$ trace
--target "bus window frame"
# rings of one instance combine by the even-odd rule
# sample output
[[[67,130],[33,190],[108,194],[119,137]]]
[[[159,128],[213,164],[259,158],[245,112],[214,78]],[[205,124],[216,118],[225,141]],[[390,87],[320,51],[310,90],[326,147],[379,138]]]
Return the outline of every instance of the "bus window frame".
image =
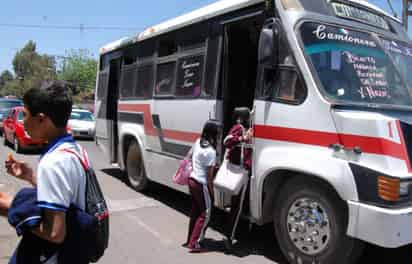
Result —
[[[164,57],[157,57],[156,60],[155,67],[155,74],[153,86],[153,98],[158,99],[166,99],[175,98],[175,89],[177,73],[177,62],[178,58],[177,54],[175,54],[170,56]],[[160,94],[156,93],[156,89],[158,73],[158,69],[159,65],[169,64],[170,63],[174,63],[173,78],[173,82],[170,91],[166,93],[162,93]]]
[[[259,82],[257,91],[255,95],[256,99],[278,103],[297,106],[303,104],[307,100],[309,92],[308,86],[304,78],[301,70],[297,63],[296,57],[291,46],[284,30],[282,28],[278,37],[279,39],[278,43],[280,45],[284,44],[285,46],[279,49],[277,64],[272,66],[267,65],[263,64],[258,65],[259,72],[257,77]],[[280,87],[273,87],[271,90],[273,94],[267,95],[263,95],[264,82],[265,74],[264,75],[266,69],[273,70],[276,76],[275,80],[275,84],[278,83],[279,77],[282,71],[294,71],[296,74],[297,80],[301,83],[304,94],[300,100],[290,100],[285,98],[277,97],[276,95]],[[282,58],[283,59],[287,58],[289,55],[294,63],[295,64],[286,64],[280,63]],[[280,54],[281,51],[288,51],[284,54]]]

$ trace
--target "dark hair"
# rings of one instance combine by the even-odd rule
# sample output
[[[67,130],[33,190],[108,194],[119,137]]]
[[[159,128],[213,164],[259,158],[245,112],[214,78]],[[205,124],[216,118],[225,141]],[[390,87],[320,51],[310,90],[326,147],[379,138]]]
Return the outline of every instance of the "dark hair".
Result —
[[[249,127],[250,112],[249,108],[245,107],[236,107],[233,112],[233,118],[236,123],[239,119],[242,125],[246,127]]]
[[[57,128],[64,128],[66,125],[72,110],[72,95],[71,86],[67,82],[61,81],[44,82],[40,88],[33,88],[29,90],[24,94],[23,99],[24,104],[26,108],[27,108],[31,115],[35,115],[39,113],[42,113],[48,116]]]
[[[219,122],[215,120],[208,120],[205,124],[203,128],[200,140],[200,144],[203,148],[207,147],[211,145],[214,148],[216,148],[217,140],[218,134],[219,136],[220,128],[221,126]]]

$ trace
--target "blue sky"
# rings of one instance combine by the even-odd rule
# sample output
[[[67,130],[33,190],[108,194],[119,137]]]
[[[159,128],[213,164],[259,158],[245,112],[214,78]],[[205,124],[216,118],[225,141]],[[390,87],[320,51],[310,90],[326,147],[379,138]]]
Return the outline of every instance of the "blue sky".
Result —
[[[35,1],[13,0],[2,3],[0,22],[0,72],[7,69],[12,70],[11,62],[16,52],[20,49],[30,40],[34,40],[37,44],[37,49],[40,54],[46,53],[52,55],[65,55],[67,51],[73,49],[86,48],[96,57],[101,46],[125,36],[130,36],[149,26],[216,1],[216,0],[120,0],[115,1],[107,0],[81,0],[61,1],[43,0]],[[387,0],[369,0],[369,2],[375,4],[388,11]],[[88,27],[118,27],[125,28],[125,30],[116,30],[88,29]],[[391,0],[400,16],[401,4],[402,0]],[[19,27],[16,25],[37,25],[48,28],[35,28]],[[54,27],[77,27],[78,29],[49,28]],[[84,30],[80,30],[81,25],[85,26]]]

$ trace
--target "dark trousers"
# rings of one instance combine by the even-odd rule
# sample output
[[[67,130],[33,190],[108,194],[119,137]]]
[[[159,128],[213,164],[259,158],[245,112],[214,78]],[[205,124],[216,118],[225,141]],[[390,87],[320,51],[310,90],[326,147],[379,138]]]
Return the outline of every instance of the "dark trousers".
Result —
[[[187,241],[189,247],[194,248],[199,246],[199,242],[204,239],[205,232],[210,219],[212,206],[212,200],[207,186],[199,183],[190,177],[189,182],[189,189],[192,199],[192,204],[190,218],[188,234]]]

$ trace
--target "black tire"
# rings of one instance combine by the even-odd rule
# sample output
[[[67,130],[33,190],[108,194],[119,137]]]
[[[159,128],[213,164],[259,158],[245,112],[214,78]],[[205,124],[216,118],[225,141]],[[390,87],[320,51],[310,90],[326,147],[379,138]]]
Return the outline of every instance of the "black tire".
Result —
[[[23,150],[18,139],[16,135],[14,137],[13,147],[16,153],[22,153]]]
[[[8,145],[8,142],[6,137],[4,133],[3,136],[3,145],[6,146]]]
[[[138,143],[136,141],[132,141],[128,149],[126,157],[126,167],[128,182],[131,187],[137,191],[142,191],[147,189],[149,182],[148,178],[147,178],[141,153]]]
[[[310,181],[299,178],[294,178],[284,185],[275,204],[274,214],[273,218],[276,237],[280,247],[284,255],[290,263],[309,264],[315,263],[318,264],[346,264],[355,263],[361,254],[364,244],[362,241],[348,237],[346,233],[348,217],[344,202],[327,185],[317,181]],[[309,200],[310,204],[309,209],[315,207],[315,214],[317,217],[314,221],[318,219],[323,219],[322,223],[321,232],[311,230],[319,237],[318,244],[305,244],[305,239],[312,241],[316,241],[316,235],[309,236],[305,236],[300,233],[302,229],[304,234],[308,234],[308,229],[314,227],[308,220],[300,222],[301,212],[299,209],[304,208]],[[302,224],[303,222],[308,223],[294,228],[294,223]],[[326,234],[322,234],[325,230],[329,230]],[[314,212],[310,210],[306,212]]]

